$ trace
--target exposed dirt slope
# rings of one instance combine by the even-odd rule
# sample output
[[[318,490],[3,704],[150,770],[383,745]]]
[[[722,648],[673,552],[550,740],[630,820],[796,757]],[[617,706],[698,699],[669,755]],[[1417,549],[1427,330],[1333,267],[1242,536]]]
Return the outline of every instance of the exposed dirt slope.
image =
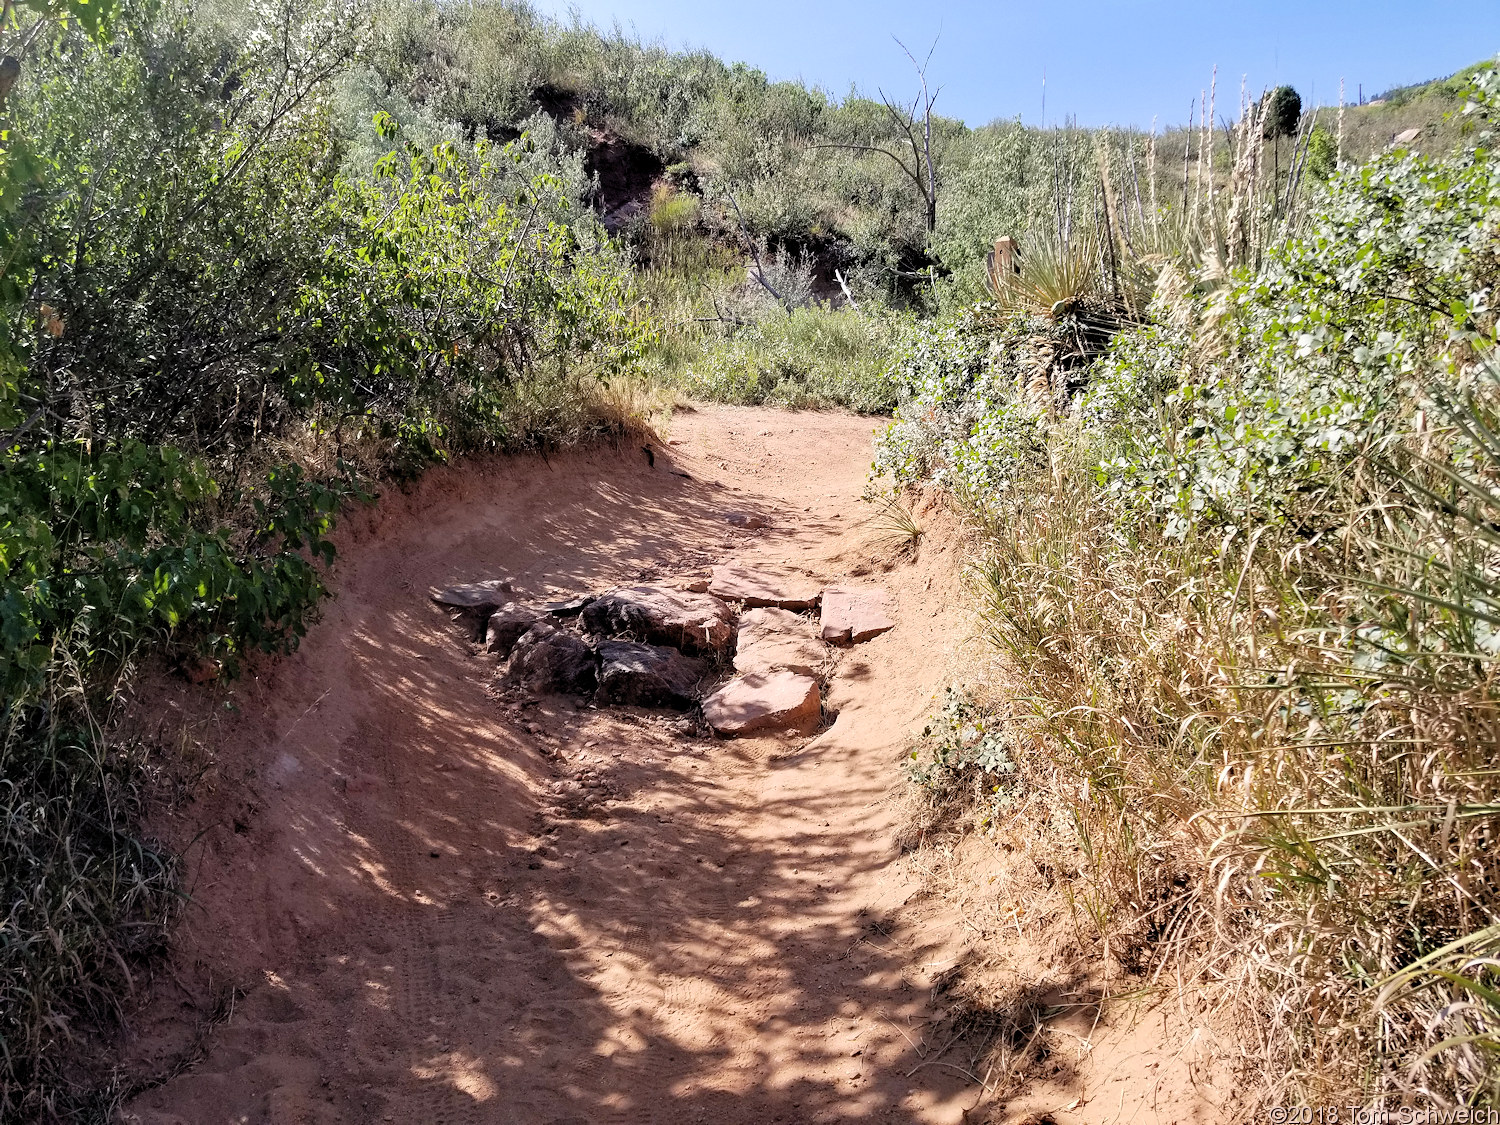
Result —
[[[193,728],[218,761],[205,794],[162,826],[180,842],[208,829],[188,854],[194,900],[148,1006],[133,1019],[127,1072],[153,1082],[126,1110],[141,1123],[466,1122],[960,1122],[978,1094],[955,1054],[935,1054],[932,984],[961,954],[962,929],[931,900],[918,911],[919,876],[895,851],[897,755],[944,680],[954,642],[967,632],[954,551],[930,542],[915,563],[890,561],[859,500],[870,458],[871,421],[847,416],[717,408],[679,416],[653,467],[639,449],[435,471],[410,495],[391,495],[346,538],[330,605],[298,654],[231,688]],[[728,558],[786,561],[822,578],[880,582],[894,594],[896,629],[843,655],[827,698],[837,720],[814,739],[717,742],[681,736],[665,716],[634,710],[579,710],[561,698],[520,709],[493,694],[494,659],[474,652],[426,596],[434,585],[506,575],[526,597],[581,593],[614,583],[692,574]],[[724,517],[737,512],[765,516],[767,530],[736,532]]]

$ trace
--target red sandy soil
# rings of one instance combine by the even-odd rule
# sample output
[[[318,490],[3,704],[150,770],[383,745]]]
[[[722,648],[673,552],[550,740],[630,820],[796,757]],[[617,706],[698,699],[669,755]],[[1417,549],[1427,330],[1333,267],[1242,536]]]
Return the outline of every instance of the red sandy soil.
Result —
[[[870,463],[872,421],[849,416],[716,407],[679,415],[650,467],[639,447],[444,468],[350,521],[326,610],[296,655],[178,705],[212,766],[193,799],[162,818],[158,831],[188,848],[185,873],[192,900],[144,1007],[129,1020],[124,1073],[145,1084],[123,1115],[144,1125],[347,1122],[445,1123],[944,1122],[1021,1119],[984,1105],[963,1057],[936,1051],[934,981],[962,956],[969,934],[922,889],[926,875],[896,848],[903,744],[931,709],[968,627],[957,546],[930,541],[912,562],[881,545],[861,495]],[[892,593],[896,629],[841,655],[827,697],[836,719],[815,737],[716,741],[679,734],[674,716],[635,709],[596,710],[556,697],[522,708],[495,691],[495,660],[468,644],[427,595],[450,582],[508,576],[523,599],[574,595],[621,583],[702,574],[715,562],[745,559],[791,564],[822,579],[880,583]],[[1054,1109],[1056,1121],[1189,1121],[1203,1105],[1177,1088],[1163,1103],[1158,1073],[1123,1048],[1160,1049],[1161,1033],[1143,1023],[1121,1037],[1114,1076],[1095,1059],[1033,1089],[1026,1112]],[[743,533],[725,521],[735,511],[765,516],[768,528]]]

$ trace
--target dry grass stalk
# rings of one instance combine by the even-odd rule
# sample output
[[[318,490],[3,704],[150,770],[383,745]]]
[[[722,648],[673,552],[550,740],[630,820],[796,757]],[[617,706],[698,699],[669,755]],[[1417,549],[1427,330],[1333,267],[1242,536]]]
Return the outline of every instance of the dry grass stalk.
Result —
[[[1490,669],[1476,682],[1448,666],[1371,677],[1339,656],[1326,623],[1345,619],[1361,593],[1337,576],[1347,560],[1308,552],[1268,531],[1225,556],[1196,545],[1117,540],[1111,513],[1065,465],[1017,502],[976,572],[988,634],[1024,677],[1027,689],[1013,720],[1014,738],[1047,765],[1032,781],[1065,808],[1085,861],[1069,884],[1075,911],[1116,959],[1151,981],[1176,972],[1240,1010],[1258,1058],[1265,1102],[1351,1099],[1388,1106],[1415,1088],[1439,1104],[1458,1104],[1489,1087],[1494,1062],[1486,1047],[1500,1027],[1500,1002],[1490,1012],[1474,993],[1494,970],[1485,950],[1500,945],[1500,891],[1483,875],[1500,806],[1500,775],[1490,760],[1500,729]],[[1371,505],[1369,529],[1351,532],[1356,573],[1389,573],[1391,554],[1372,530],[1385,518],[1386,505]],[[1443,964],[1401,980],[1423,946],[1477,934]],[[1432,1055],[1436,1027],[1453,1040]]]
[[[1150,194],[1152,222],[1154,227],[1159,221],[1160,213],[1157,192],[1156,161],[1156,118],[1153,116],[1147,151],[1147,176]]]
[[[1339,84],[1339,97],[1337,119],[1336,156],[1335,167],[1342,167],[1344,144],[1345,93],[1344,78],[1341,76]]]

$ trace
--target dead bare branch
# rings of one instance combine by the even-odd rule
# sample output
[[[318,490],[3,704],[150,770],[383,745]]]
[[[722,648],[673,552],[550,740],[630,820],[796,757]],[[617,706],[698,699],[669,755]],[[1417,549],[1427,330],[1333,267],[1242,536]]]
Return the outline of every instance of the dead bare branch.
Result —
[[[789,313],[794,310],[792,303],[775,288],[766,277],[758,246],[749,236],[740,207],[732,194],[726,190],[725,194],[737,216],[739,232],[754,260],[755,268],[753,275],[756,281],[782,305]]]

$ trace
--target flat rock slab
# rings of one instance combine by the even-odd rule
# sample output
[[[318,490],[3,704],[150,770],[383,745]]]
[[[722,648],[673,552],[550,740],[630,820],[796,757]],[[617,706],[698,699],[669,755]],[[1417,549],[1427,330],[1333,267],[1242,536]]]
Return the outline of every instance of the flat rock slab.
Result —
[[[593,649],[579,637],[558,629],[547,621],[535,625],[516,641],[507,671],[508,677],[529,691],[541,694],[587,693],[596,687],[598,672],[597,658]]]
[[[811,609],[817,605],[821,596],[819,584],[808,578],[768,568],[759,568],[736,564],[725,564],[713,568],[708,593],[727,601],[741,601],[748,607],[772,607],[786,609]]]
[[[496,610],[488,619],[486,634],[486,649],[504,658],[509,656],[520,638],[536,625],[544,620],[546,615],[534,607],[513,603]]]
[[[595,599],[591,596],[588,595],[567,600],[548,602],[543,607],[546,613],[559,618],[569,618],[579,616],[586,607]]]
[[[628,641],[607,641],[599,644],[600,668],[597,701],[603,703],[628,704],[646,707],[690,708],[696,701],[696,688],[706,669],[701,661],[686,657],[675,649]]]
[[[491,614],[514,599],[513,584],[508,580],[496,579],[472,583],[457,584],[432,593],[431,597],[434,602],[453,613],[454,621],[465,624],[476,641],[484,639],[486,623]]]
[[[786,670],[821,678],[828,654],[815,625],[807,619],[788,610],[773,608],[757,608],[746,611],[741,617],[734,661],[735,670],[740,673]]]
[[[889,596],[883,589],[872,587],[861,588],[831,586],[823,590],[821,612],[821,638],[829,643],[844,645],[866,641],[893,628],[894,622],[889,615]]]
[[[514,599],[513,584],[508,580],[497,579],[472,583],[458,584],[433,593],[432,600],[446,608],[461,610],[474,610],[485,609],[491,613]]]
[[[809,734],[821,720],[821,704],[817,680],[811,676],[788,671],[754,672],[735,677],[703,701],[704,720],[720,735],[740,735],[773,730],[795,730]]]
[[[726,604],[713,596],[650,586],[620,587],[603,593],[582,610],[582,626],[588,633],[608,637],[628,636],[650,643],[669,645],[688,653],[722,654],[727,651],[734,635],[733,616]]]

